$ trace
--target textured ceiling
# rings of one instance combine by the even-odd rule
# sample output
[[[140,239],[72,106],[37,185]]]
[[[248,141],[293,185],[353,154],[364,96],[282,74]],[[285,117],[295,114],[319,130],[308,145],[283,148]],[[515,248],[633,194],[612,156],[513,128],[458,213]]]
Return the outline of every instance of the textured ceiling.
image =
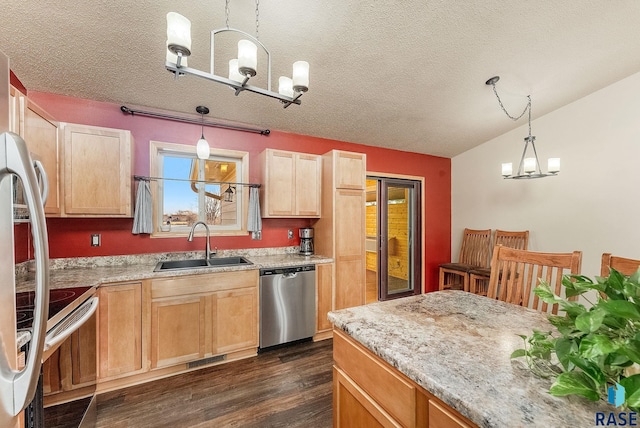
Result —
[[[277,91],[277,76],[290,74],[294,60],[307,60],[311,66],[309,92],[302,97],[302,105],[283,109],[276,100],[245,92],[236,98],[228,87],[189,76],[176,81],[164,68],[167,11],[177,11],[191,20],[193,44],[188,66],[209,71],[209,30],[225,26],[224,0],[179,2],[162,0],[115,1],[3,0],[1,4],[4,19],[0,31],[0,47],[11,59],[12,68],[28,89],[135,106],[146,106],[174,112],[193,113],[198,104],[211,108],[210,118],[223,119],[271,129],[409,151],[452,157],[526,122],[512,123],[500,110],[490,87],[483,84],[491,75],[502,76],[497,88],[512,116],[521,113],[529,93],[532,98],[534,119],[621,79],[640,71],[640,0],[503,1],[406,0],[399,2],[327,0],[263,0],[260,4],[259,36],[272,53],[273,86]],[[251,0],[230,0],[230,26],[253,34],[255,30],[255,2]],[[265,77],[254,84],[264,85]]]

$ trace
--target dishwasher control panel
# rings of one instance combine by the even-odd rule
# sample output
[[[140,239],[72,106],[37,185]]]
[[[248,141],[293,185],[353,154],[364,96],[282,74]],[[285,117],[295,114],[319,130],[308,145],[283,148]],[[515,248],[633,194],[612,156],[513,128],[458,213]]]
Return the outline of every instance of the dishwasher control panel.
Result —
[[[268,268],[260,269],[260,276],[268,275],[289,274],[294,273],[311,271],[315,271],[315,265],[305,265],[301,266],[284,267],[272,268]]]

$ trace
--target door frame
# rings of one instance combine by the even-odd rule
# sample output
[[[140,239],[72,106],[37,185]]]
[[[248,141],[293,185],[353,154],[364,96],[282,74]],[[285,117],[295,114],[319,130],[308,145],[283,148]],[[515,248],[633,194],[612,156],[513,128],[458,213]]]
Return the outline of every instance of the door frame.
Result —
[[[421,233],[420,231],[421,243],[421,257],[420,294],[424,294],[426,289],[425,278],[425,264],[426,258],[425,249],[426,242],[424,234],[426,224],[425,217],[425,213],[426,211],[424,206],[425,202],[425,177],[421,176],[417,176],[373,171],[366,171],[366,178],[373,177],[419,181],[421,189],[420,196],[421,201],[420,214],[420,225]]]

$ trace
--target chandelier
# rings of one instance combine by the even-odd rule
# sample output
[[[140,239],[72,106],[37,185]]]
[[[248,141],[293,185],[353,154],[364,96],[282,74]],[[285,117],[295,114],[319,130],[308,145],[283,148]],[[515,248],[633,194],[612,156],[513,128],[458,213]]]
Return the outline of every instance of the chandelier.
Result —
[[[502,163],[502,176],[506,179],[531,179],[557,175],[560,170],[560,158],[548,158],[547,173],[543,173],[541,169],[535,145],[535,137],[531,133],[531,98],[529,94],[527,97],[528,101],[522,113],[516,117],[510,115],[505,108],[497,92],[495,85],[500,80],[499,76],[494,76],[485,82],[487,86],[490,84],[502,110],[511,120],[516,121],[523,117],[525,113],[528,113],[528,136],[524,138],[525,144],[517,173],[513,175],[512,163]],[[533,157],[526,157],[530,146],[533,153]]]
[[[227,0],[225,9],[226,21],[226,27],[211,31],[210,54],[210,72],[203,71],[188,67],[187,59],[191,54],[191,23],[186,17],[174,12],[169,12],[166,17],[167,21],[167,41],[166,68],[175,74],[176,79],[183,75],[191,75],[227,85],[235,90],[235,96],[244,91],[248,91],[281,100],[285,109],[292,104],[301,104],[300,97],[308,90],[309,80],[309,64],[305,61],[297,61],[293,63],[292,77],[284,76],[279,77],[279,87],[278,92],[271,91],[271,56],[269,50],[258,40],[259,16],[259,0],[256,0],[256,38],[241,30],[229,28],[229,0]],[[215,40],[216,36],[223,33],[236,33],[243,37],[238,43],[238,57],[229,60],[228,78],[217,74],[214,69]],[[267,88],[249,85],[249,79],[257,75],[257,58],[258,46],[266,53],[267,61]]]

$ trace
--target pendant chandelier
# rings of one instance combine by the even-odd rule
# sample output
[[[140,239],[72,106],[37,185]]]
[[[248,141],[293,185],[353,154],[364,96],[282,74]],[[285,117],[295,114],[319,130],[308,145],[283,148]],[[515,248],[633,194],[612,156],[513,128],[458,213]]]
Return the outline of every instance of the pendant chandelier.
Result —
[[[524,148],[517,172],[514,176],[513,172],[512,163],[502,163],[502,176],[506,179],[531,179],[557,175],[560,170],[560,158],[549,158],[548,161],[547,173],[543,173],[541,169],[535,145],[535,137],[531,133],[531,98],[529,94],[527,97],[528,101],[526,106],[522,113],[516,117],[510,115],[505,108],[497,92],[495,84],[500,80],[499,76],[494,76],[484,83],[491,86],[502,110],[511,120],[516,121],[523,117],[528,112],[528,136],[524,138],[525,144]],[[528,148],[531,147],[533,153],[533,157],[527,157]]]
[[[208,159],[210,155],[210,147],[207,141],[204,136],[204,115],[209,113],[209,109],[204,106],[197,106],[196,110],[201,116],[201,137],[198,141],[196,145],[196,149],[197,157],[204,160]]]
[[[248,91],[277,99],[283,103],[285,108],[292,104],[301,104],[300,97],[308,90],[309,80],[309,64],[305,61],[297,61],[293,63],[292,77],[284,76],[279,77],[279,91],[274,93],[271,89],[271,58],[269,50],[258,40],[259,18],[259,0],[256,0],[256,38],[241,30],[229,28],[229,0],[227,0],[225,9],[226,21],[226,27],[211,31],[210,54],[210,72],[203,71],[188,67],[187,59],[191,54],[191,22],[186,17],[174,12],[168,12],[167,17],[167,39],[166,68],[175,74],[176,79],[184,75],[191,75],[227,85],[235,90],[236,97],[241,91]],[[238,57],[229,60],[228,77],[217,75],[214,69],[215,45],[215,39],[218,34],[230,32],[240,34],[243,38],[238,43]],[[267,75],[267,89],[249,85],[249,79],[257,75],[258,66],[257,61],[258,46],[266,53],[267,61],[266,69]]]

